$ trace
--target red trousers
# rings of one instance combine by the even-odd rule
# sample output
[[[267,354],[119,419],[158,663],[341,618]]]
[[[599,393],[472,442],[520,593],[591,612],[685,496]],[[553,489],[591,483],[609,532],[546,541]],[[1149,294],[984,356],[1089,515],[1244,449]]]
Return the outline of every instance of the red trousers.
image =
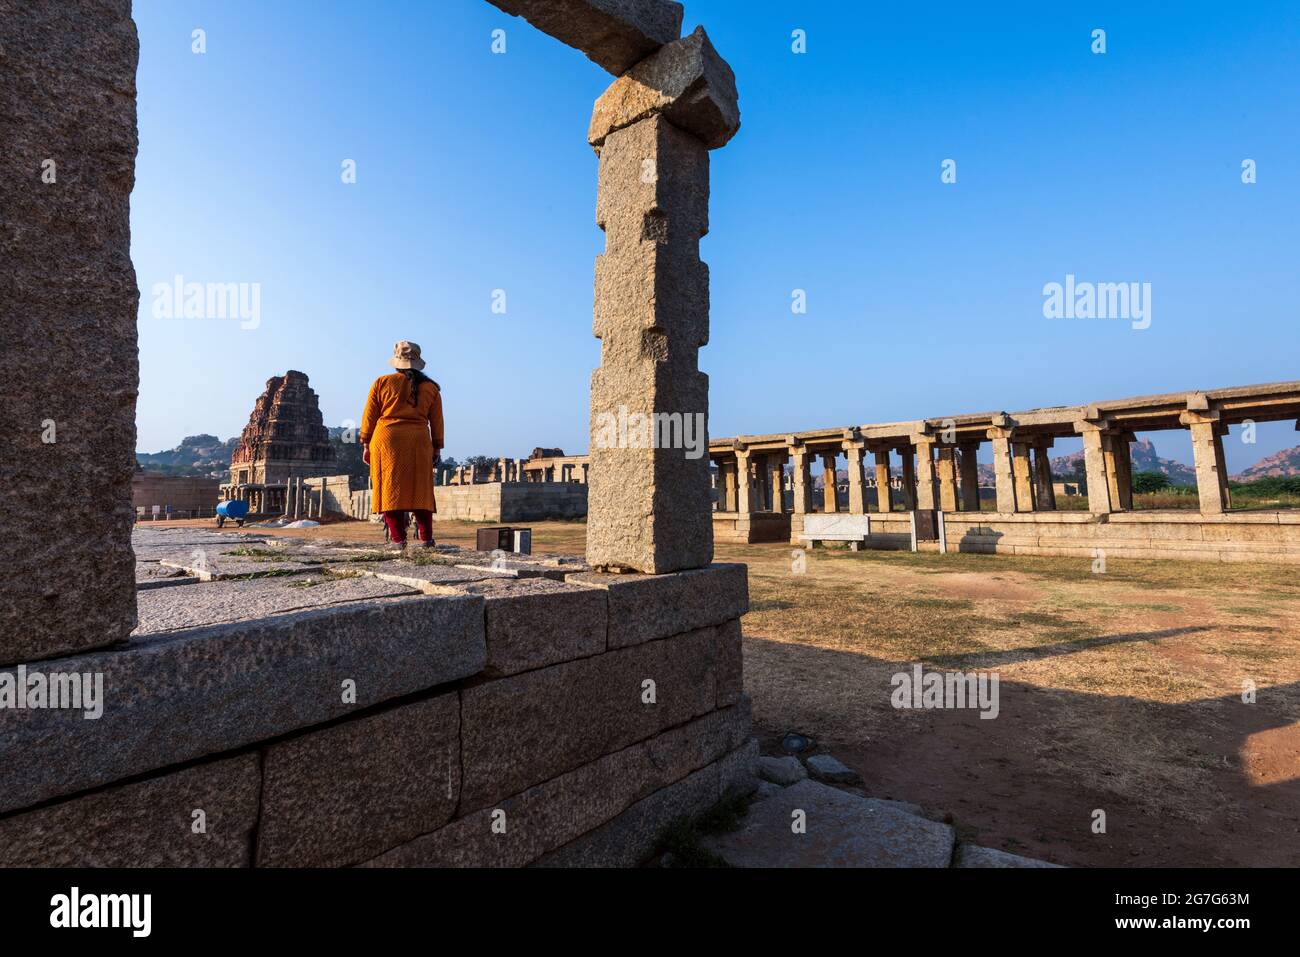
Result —
[[[388,529],[390,540],[395,543],[402,544],[406,542],[406,529],[408,521],[408,514],[406,510],[383,511],[382,516]],[[428,510],[413,510],[417,526],[417,536],[420,541],[432,541],[432,512]]]

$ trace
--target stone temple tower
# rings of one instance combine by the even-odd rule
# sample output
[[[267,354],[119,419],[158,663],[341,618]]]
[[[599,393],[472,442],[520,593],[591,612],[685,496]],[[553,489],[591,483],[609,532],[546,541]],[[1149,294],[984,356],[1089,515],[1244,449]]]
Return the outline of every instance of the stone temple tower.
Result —
[[[307,374],[290,369],[285,375],[269,378],[265,390],[258,399],[231,460],[230,479],[231,484],[280,484],[291,478],[328,476],[338,472],[335,453],[320,411],[317,394],[310,388]]]

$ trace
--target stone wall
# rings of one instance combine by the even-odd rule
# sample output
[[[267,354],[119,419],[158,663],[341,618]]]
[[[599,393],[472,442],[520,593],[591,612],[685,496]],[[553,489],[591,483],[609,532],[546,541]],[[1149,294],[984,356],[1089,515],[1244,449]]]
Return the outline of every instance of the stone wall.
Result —
[[[756,752],[742,680],[740,616],[748,609],[745,568],[734,564],[656,577],[554,572],[561,578],[514,578],[438,565],[417,567],[424,580],[411,582],[387,566],[384,575],[326,581],[280,577],[175,585],[148,590],[139,633],[123,648],[45,663],[50,672],[104,675],[103,714],[95,721],[66,710],[0,710],[0,866],[188,866],[633,865],[650,853],[661,830],[678,816],[701,813],[731,791],[752,789]],[[192,561],[192,547],[203,539],[177,544],[181,562]],[[207,561],[248,561],[211,552]],[[314,610],[277,612],[315,600]]]
[[[53,656],[124,640],[135,622],[130,541],[137,377],[136,318],[139,294],[129,251],[129,207],[137,146],[135,84],[138,42],[128,0],[70,0],[66,2],[4,3],[0,19],[0,301],[4,307],[6,344],[0,353],[5,428],[0,431],[0,457],[6,473],[0,487],[0,525],[5,531],[0,558],[0,664]],[[75,534],[51,535],[51,521],[75,517]]]
[[[583,518],[587,512],[587,485],[575,482],[492,482],[464,485],[438,486],[435,491],[439,519],[496,522],[520,522]]]
[[[220,480],[209,478],[159,475],[137,472],[132,481],[132,503],[135,508],[151,509],[155,504],[164,508],[169,505],[175,510],[201,512],[209,516],[218,504]]]
[[[1196,512],[1140,511],[1097,516],[1082,511],[1043,513],[945,513],[947,551],[980,553],[1078,557],[1091,560],[1099,548],[1107,558],[1300,563],[1300,513],[1283,511],[1242,512],[1204,516]],[[872,532],[863,545],[875,549],[907,549],[911,547],[910,520],[907,512],[870,515]],[[802,544],[800,523],[795,522],[791,543]],[[936,551],[938,543],[919,543],[918,550]]]

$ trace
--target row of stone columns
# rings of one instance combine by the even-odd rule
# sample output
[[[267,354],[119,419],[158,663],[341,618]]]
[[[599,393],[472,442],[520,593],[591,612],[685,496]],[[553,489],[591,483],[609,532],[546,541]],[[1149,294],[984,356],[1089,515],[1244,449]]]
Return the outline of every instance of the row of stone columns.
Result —
[[[784,476],[787,459],[792,463],[792,511],[798,515],[814,512],[811,468],[814,458],[820,458],[824,474],[821,508],[822,513],[839,512],[837,464],[841,451],[847,460],[848,484],[847,513],[857,514],[892,511],[892,478],[890,466],[891,448],[870,448],[864,439],[849,439],[842,442],[839,450],[813,449],[801,443],[791,445],[786,453],[742,449],[718,462],[718,511],[747,513],[784,511]],[[957,447],[938,443],[929,437],[920,437],[916,442],[901,448],[903,506],[906,511],[916,508],[941,508],[950,511],[979,509],[979,497],[975,442]],[[874,456],[874,502],[864,475],[869,451]]]

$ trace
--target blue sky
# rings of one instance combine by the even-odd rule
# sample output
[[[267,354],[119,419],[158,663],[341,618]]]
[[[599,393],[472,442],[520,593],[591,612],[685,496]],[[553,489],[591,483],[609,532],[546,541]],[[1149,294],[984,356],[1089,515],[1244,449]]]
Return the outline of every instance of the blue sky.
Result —
[[[903,4],[690,1],[684,31],[701,22],[738,77],[743,125],[735,140],[712,155],[711,233],[701,245],[712,274],[711,342],[699,359],[711,379],[711,434],[759,433],[1102,400],[1125,396],[1300,378],[1300,256],[1300,4]],[[309,374],[329,425],[355,419],[396,338],[419,341],[444,392],[449,455],[525,455],[535,445],[585,448],[589,376],[599,357],[591,326],[593,260],[604,244],[594,220],[596,158],[584,140],[592,102],[613,79],[581,55],[479,0],[365,3],[138,0],[140,148],[132,205],[133,253],[141,288],[139,449],[156,452],[195,432],[237,435],[266,379],[293,367]],[[1095,282],[1151,282],[1151,328],[1135,330],[1128,321],[1044,319],[1042,286],[1070,275]],[[187,281],[260,283],[261,323],[245,330],[235,320],[155,318],[151,288],[178,275]],[[1300,440],[1290,423],[1261,428],[1256,446],[1226,443],[1231,470]],[[1190,458],[1183,435],[1153,435],[1162,455]],[[1258,183],[1241,183],[1242,160],[1256,160]],[[957,161],[957,183],[941,183],[943,160]],[[807,53],[791,52],[792,30],[806,30]],[[506,30],[506,53],[491,52],[492,30]],[[343,160],[356,160],[357,183],[341,182]],[[806,291],[807,313],[791,313],[794,289]],[[1090,52],[1095,28],[1106,30],[1106,53]],[[206,31],[207,53],[191,52],[194,29]],[[491,311],[496,289],[505,291],[506,314]]]

